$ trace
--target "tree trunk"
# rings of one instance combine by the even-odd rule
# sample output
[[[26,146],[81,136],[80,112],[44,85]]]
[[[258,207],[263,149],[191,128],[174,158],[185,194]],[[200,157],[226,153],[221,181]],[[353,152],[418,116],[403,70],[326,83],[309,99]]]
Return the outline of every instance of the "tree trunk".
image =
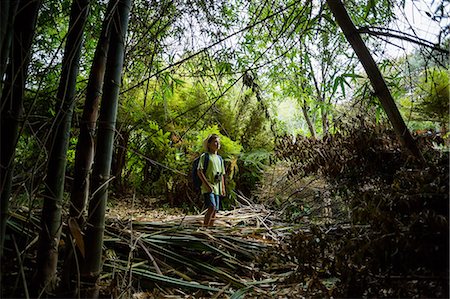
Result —
[[[86,98],[80,125],[80,132],[77,143],[74,168],[74,179],[71,191],[71,199],[69,211],[69,221],[75,219],[79,228],[83,229],[85,222],[86,206],[89,190],[89,176],[93,160],[95,132],[100,99],[104,78],[108,48],[110,39],[110,30],[109,30],[116,1],[110,1],[107,8],[103,22],[101,34],[96,48],[88,82],[86,94]],[[75,253],[72,246],[68,246],[68,251],[64,261],[63,278],[61,291],[66,293],[61,295],[66,296],[69,294],[73,294],[80,288],[71,282],[78,281],[76,277],[80,275],[75,264],[74,254],[77,254],[77,260],[81,261],[84,254],[79,251]],[[69,232],[67,234],[66,244],[72,244],[73,239]],[[82,244],[76,244],[78,249]]]
[[[315,138],[316,137],[315,130],[313,122],[312,122],[308,112],[308,104],[304,96],[303,95],[304,92],[307,88],[307,83],[305,79],[301,78],[300,79],[297,72],[295,76],[295,77],[297,85],[299,86],[296,88],[302,91],[299,101],[305,121],[307,122],[308,128],[311,134],[311,137]],[[304,67],[304,62],[303,55],[300,60],[300,65],[303,70]],[[311,68],[311,62],[308,58],[310,70]],[[292,59],[291,62],[293,62]],[[314,78],[314,73],[313,76]]]
[[[113,150],[115,126],[117,117],[118,100],[124,57],[124,53],[125,39],[128,25],[131,0],[119,0],[114,19],[111,35],[110,47],[108,53],[105,76],[105,83],[103,87],[103,95],[100,110],[97,140],[97,145],[94,160],[91,191],[92,197],[89,204],[89,213],[86,234],[86,260],[83,269],[83,275],[86,283],[90,282],[95,284],[90,293],[91,298],[98,296],[98,288],[96,284],[99,275],[101,271],[102,251],[104,228],[104,224],[106,205],[108,195],[107,191],[110,178],[111,164]]]
[[[10,13],[10,9],[12,2],[11,0],[4,0],[0,2],[0,45],[3,45],[4,40],[7,35],[10,35],[9,28],[8,28],[11,20],[10,17],[12,17]],[[3,57],[4,53],[0,53]],[[1,60],[3,63],[3,59]]]
[[[423,162],[424,160],[420,151],[406,126],[402,117],[382,76],[380,71],[349,16],[343,4],[340,0],[326,0],[338,24],[341,28],[346,38],[349,42],[354,50],[365,70],[370,80],[375,92],[381,103],[401,143],[418,159]]]
[[[321,117],[323,134],[324,136],[328,135],[329,131],[328,112],[326,100],[323,96],[320,96],[320,101],[322,102],[321,113]]]
[[[37,255],[37,273],[35,285],[38,289],[46,285],[50,286],[51,292],[53,284],[48,282],[52,281],[55,277],[58,259],[58,246],[62,227],[61,214],[61,207],[63,198],[67,155],[70,133],[72,116],[75,103],[76,83],[79,68],[78,66],[81,50],[83,37],[83,33],[89,9],[89,0],[74,0],[72,4],[69,24],[69,28],[62,65],[62,72],[57,94],[57,106],[55,110],[58,111],[54,124],[51,141],[44,195],[44,201],[41,219],[41,230],[39,238],[39,245]]]
[[[303,114],[304,117],[307,123],[309,131],[310,131],[311,135],[311,137],[315,138],[316,136],[314,126],[309,116],[307,108],[307,104],[305,100],[303,100],[301,107]]]
[[[39,9],[41,1],[34,1],[22,0],[19,4],[18,13],[15,18],[13,29],[13,37],[5,82],[1,97],[0,142],[0,215],[1,222],[0,249],[0,257],[3,257],[3,250],[6,226],[8,216],[9,200],[11,193],[12,176],[14,165],[15,150],[19,136],[19,128],[22,116],[22,107],[26,80],[30,55],[30,51]]]
[[[99,104],[103,86],[106,62],[110,39],[110,32],[109,27],[111,23],[112,19],[113,8],[115,7],[116,1],[110,1],[106,11],[105,17],[102,26],[102,31],[96,48],[88,82],[86,94],[86,98],[80,125],[80,132],[77,144],[74,169],[74,179],[71,194],[70,217],[76,218],[81,227],[84,223],[82,217],[84,213],[89,191],[89,175],[93,161],[94,151],[94,143]]]
[[[4,0],[0,2],[0,64],[0,95],[2,94],[3,86],[3,79],[7,66],[9,56],[13,33],[13,29],[14,21],[18,5],[20,0]]]
[[[321,103],[320,111],[321,111],[322,133],[323,136],[327,136],[329,129],[328,119],[328,115],[326,105],[325,92],[322,91],[316,78],[314,68],[311,62],[311,60],[309,60],[309,66],[310,70],[312,73],[311,75],[317,95],[317,101]],[[324,78],[323,67],[322,68],[322,76],[320,77]]]

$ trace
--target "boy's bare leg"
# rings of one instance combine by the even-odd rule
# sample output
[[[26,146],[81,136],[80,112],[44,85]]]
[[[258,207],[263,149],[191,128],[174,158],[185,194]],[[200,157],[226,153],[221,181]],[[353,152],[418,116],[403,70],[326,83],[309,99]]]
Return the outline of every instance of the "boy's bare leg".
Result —
[[[214,221],[212,220],[214,216],[215,212],[215,208],[213,207],[208,207],[208,209],[205,215],[204,220],[204,226],[207,227],[211,225],[211,227]]]
[[[210,227],[214,226],[214,222],[216,218],[215,219],[216,215],[216,211],[214,207],[213,210],[209,224],[209,226],[212,226]]]

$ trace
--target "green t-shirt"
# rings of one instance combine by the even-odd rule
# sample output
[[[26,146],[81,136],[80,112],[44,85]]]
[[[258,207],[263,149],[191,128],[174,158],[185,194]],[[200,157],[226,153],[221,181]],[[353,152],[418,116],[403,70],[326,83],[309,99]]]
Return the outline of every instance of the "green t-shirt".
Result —
[[[219,155],[209,153],[209,161],[207,167],[206,172],[204,172],[206,178],[213,186],[213,193],[221,196],[222,187],[222,183],[221,185],[222,180],[215,180],[215,175],[225,175],[225,170],[223,160]],[[203,153],[200,158],[198,165],[198,169],[203,170],[204,160],[207,153]],[[201,190],[202,194],[207,193],[210,191],[202,183]]]

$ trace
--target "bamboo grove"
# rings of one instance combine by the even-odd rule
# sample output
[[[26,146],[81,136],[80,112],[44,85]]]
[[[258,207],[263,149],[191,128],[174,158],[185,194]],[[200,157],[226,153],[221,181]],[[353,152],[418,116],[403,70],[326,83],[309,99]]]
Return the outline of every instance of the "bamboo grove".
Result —
[[[391,91],[394,84],[383,77],[383,71],[369,49],[376,43],[369,37],[378,35],[371,30],[395,19],[389,1],[347,1],[287,1],[191,1],[117,0],[102,1],[2,0],[1,4],[0,69],[1,118],[0,203],[0,253],[3,261],[13,253],[4,245],[15,237],[7,227],[12,207],[22,200],[40,211],[40,231],[36,246],[36,260],[33,279],[28,284],[29,296],[38,297],[64,290],[71,295],[98,296],[98,280],[102,272],[105,219],[109,194],[139,189],[142,193],[166,196],[169,203],[174,204],[182,198],[191,198],[187,175],[195,154],[201,151],[201,139],[217,130],[223,135],[223,150],[227,164],[229,189],[254,190],[261,167],[270,164],[275,137],[287,133],[273,111],[281,98],[294,98],[307,135],[317,137],[333,134],[335,98],[346,99],[351,85],[360,87],[365,96],[377,95],[377,109],[383,110],[403,148],[417,161],[425,162]],[[442,62],[449,55],[444,45],[449,32],[442,28],[440,43],[432,44],[415,36],[396,36],[422,47],[424,56],[437,58],[430,63],[438,74],[443,70]],[[436,114],[440,107],[433,109],[433,121],[445,128],[449,115]],[[58,253],[62,242],[67,245],[63,255]],[[445,6],[443,1],[440,18],[445,20]],[[403,87],[404,94],[412,90]]]

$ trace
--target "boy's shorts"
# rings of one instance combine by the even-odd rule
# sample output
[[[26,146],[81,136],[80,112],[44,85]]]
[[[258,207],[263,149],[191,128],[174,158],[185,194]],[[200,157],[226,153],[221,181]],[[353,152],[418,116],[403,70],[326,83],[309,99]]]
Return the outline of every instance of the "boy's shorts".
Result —
[[[216,194],[212,193],[205,193],[203,194],[204,198],[204,203],[207,208],[212,207],[214,207],[216,211],[218,211],[220,206],[220,196]]]

